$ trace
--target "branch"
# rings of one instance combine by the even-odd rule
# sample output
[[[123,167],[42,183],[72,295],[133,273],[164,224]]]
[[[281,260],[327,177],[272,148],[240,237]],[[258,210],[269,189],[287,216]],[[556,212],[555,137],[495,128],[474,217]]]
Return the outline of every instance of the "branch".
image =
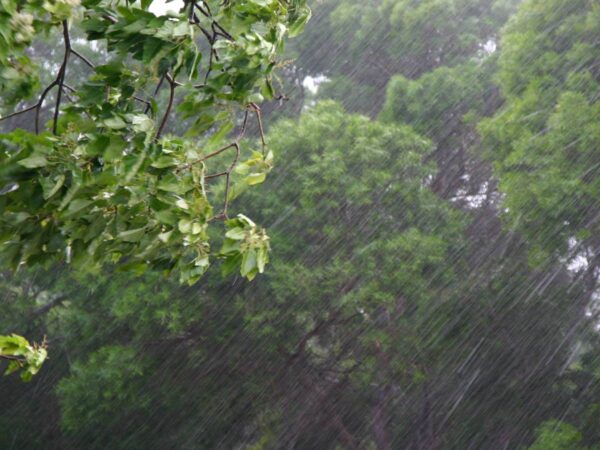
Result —
[[[84,56],[77,51],[71,48],[71,53],[72,53],[80,59],[87,65],[91,68],[94,69],[95,67],[95,65]]]
[[[37,103],[20,111],[8,115],[0,118],[0,121],[34,110],[36,111],[35,116],[35,130],[36,134],[39,134],[39,118],[41,108],[46,97],[52,88],[59,85],[54,115],[53,133],[56,134],[57,126],[58,113],[60,105],[62,90],[64,83],[64,78],[70,52],[72,51],[70,45],[70,39],[68,31],[68,25],[66,21],[63,21],[63,35],[65,43],[65,54],[59,71],[55,80],[50,83],[43,91]]]
[[[63,92],[68,101],[72,103],[75,103],[75,100],[69,95],[69,91],[63,83],[62,90]],[[89,118],[89,115],[88,116]]]
[[[53,126],[52,131],[55,136],[57,133],[57,126],[60,106],[62,93],[62,88],[64,81],[65,76],[70,53],[71,49],[70,38],[68,28],[68,24],[66,20],[62,21],[63,31],[63,36],[64,40],[65,50],[63,61],[61,66],[59,72],[57,79],[58,89],[56,102],[53,120]]]
[[[61,303],[67,298],[66,295],[59,295],[46,304],[38,308],[33,311],[33,315],[36,317],[40,316],[48,312],[56,306],[57,306]]]
[[[259,128],[260,137],[262,146],[262,149],[263,157],[265,153],[266,143],[263,126],[262,121],[261,109],[260,108],[256,103],[250,103],[249,106],[255,112]]]
[[[245,134],[248,116],[248,110],[246,110],[244,116],[243,122],[242,123],[242,127],[239,134],[238,135],[237,140],[238,142],[243,138]]]
[[[160,79],[154,91],[153,96],[154,97],[156,97],[160,89],[165,78],[165,75],[163,75]],[[144,110],[144,114],[147,114],[151,107],[150,105],[147,105],[146,109]]]
[[[212,179],[225,176],[225,183],[224,202],[222,212],[211,219],[212,220],[228,219],[229,192],[230,188],[231,174],[236,166],[240,156],[240,147],[239,143],[244,136],[246,131],[248,118],[250,108],[256,115],[259,127],[260,135],[262,144],[263,154],[264,156],[266,144],[261,118],[260,109],[255,103],[250,103],[245,112],[240,131],[234,142],[224,146],[193,162],[186,164],[176,168],[176,172],[189,169],[194,165],[205,161],[218,155],[231,148],[235,148],[236,152],[233,160],[227,170],[220,172],[203,176],[205,180]]]
[[[202,9],[203,8],[199,6],[195,0],[193,3],[193,6],[199,10],[201,14],[208,18],[212,18],[212,17],[209,12]]]
[[[102,17],[106,20],[107,20],[113,24],[119,23],[117,22],[119,21],[115,18],[107,14],[104,14]]]
[[[36,111],[35,118],[35,130],[36,134],[39,134],[39,118],[41,106],[42,106],[45,99],[45,98],[51,89],[58,84],[58,79],[55,79],[51,84],[46,87],[42,93],[38,102],[35,106]]]
[[[238,145],[237,142],[233,142],[219,149],[214,151],[202,158],[198,161],[196,162],[201,162],[216,156],[226,150],[230,148]]]
[[[205,78],[204,83],[206,84],[208,81],[209,76],[212,71],[213,62],[213,58],[216,53],[216,52],[213,48],[211,42],[210,54],[209,59],[209,63],[207,71],[205,75]]]
[[[238,161],[240,154],[240,148],[237,142],[235,142],[234,145],[236,149],[236,154],[234,159],[232,163],[228,169],[226,175],[226,180],[224,198],[224,203],[222,213],[218,216],[215,217],[215,219],[227,219],[228,215],[227,213],[229,200],[228,195],[230,187],[230,177],[231,173]]]
[[[39,103],[39,102],[35,104],[20,111],[14,112],[8,115],[1,117],[0,116],[0,121],[2,121],[18,115],[23,114],[37,108]]]
[[[233,160],[227,170],[218,173],[206,175],[203,179],[212,179],[225,176],[225,188],[223,208],[221,213],[213,217],[211,220],[219,220],[228,218],[228,208],[229,200],[228,196],[230,187],[230,180],[231,174],[237,163],[241,153],[239,144],[237,139],[235,141],[214,151],[200,159],[182,166],[176,169],[176,172],[189,169],[194,165],[205,161],[218,155],[231,148],[235,148],[235,155]]]
[[[151,107],[151,103],[148,101],[139,97],[134,95],[135,96],[132,96],[133,99],[139,102],[144,103],[147,107]]]
[[[211,27],[212,30],[214,35],[215,36],[219,35],[233,42],[234,38],[220,25],[217,21],[213,20]],[[216,27],[219,31],[215,30]]]
[[[165,77],[169,83],[169,87],[170,89],[169,94],[169,98],[167,106],[160,125],[155,137],[156,141],[160,138],[165,126],[172,107],[175,93],[176,83],[170,75],[166,72]]]

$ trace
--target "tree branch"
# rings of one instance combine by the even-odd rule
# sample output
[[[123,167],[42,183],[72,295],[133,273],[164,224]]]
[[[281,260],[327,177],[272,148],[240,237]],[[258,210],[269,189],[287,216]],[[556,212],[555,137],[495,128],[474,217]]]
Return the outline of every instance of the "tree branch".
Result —
[[[169,98],[167,106],[160,125],[155,137],[156,141],[159,139],[163,131],[169,116],[173,103],[175,93],[176,83],[172,77],[166,72],[165,77],[169,84],[170,91],[169,92]]]
[[[64,301],[67,297],[64,295],[59,295],[53,299],[49,302],[44,305],[37,308],[33,311],[33,315],[36,317],[40,316],[45,314],[55,307],[57,306]]]
[[[63,31],[63,36],[65,48],[64,56],[63,61],[58,74],[57,81],[58,87],[57,96],[53,120],[53,126],[52,131],[55,136],[57,133],[57,126],[62,94],[62,88],[67,68],[69,57],[71,50],[71,46],[67,20],[62,21]]]
[[[260,108],[256,103],[250,103],[249,105],[254,111],[255,112],[259,128],[260,137],[262,146],[262,149],[263,157],[265,153],[266,143],[263,126],[262,121],[261,109]]]
[[[94,69],[95,67],[95,65],[88,59],[77,51],[71,48],[71,53],[72,53],[77,57],[80,59],[87,65],[91,68]]]
[[[14,112],[8,115],[1,117],[0,116],[0,121],[6,120],[12,117],[22,114],[26,113],[37,108],[39,103],[39,102],[35,104],[20,111]]]
[[[165,77],[165,75],[163,75],[160,79],[154,91],[153,96],[154,97],[156,97],[164,81]],[[147,105],[146,109],[144,110],[144,114],[147,114],[151,107],[151,105]]]

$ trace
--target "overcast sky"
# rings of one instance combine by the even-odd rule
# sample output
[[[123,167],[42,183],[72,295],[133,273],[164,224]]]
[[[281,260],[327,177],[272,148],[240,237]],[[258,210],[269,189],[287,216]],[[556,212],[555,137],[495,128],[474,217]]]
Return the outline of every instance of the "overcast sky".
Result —
[[[183,4],[183,0],[174,0],[168,3],[164,0],[154,0],[149,8],[151,12],[157,15],[163,14],[170,10],[177,12],[181,8]]]

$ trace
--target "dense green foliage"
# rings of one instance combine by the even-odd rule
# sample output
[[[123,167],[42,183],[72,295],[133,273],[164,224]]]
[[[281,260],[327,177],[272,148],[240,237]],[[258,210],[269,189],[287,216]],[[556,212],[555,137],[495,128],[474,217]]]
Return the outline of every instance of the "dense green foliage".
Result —
[[[222,98],[212,104],[180,75],[180,116],[168,123],[160,140],[134,129],[128,114],[143,114],[141,83],[159,81],[160,60],[122,59],[115,93],[134,83],[127,102],[98,103],[125,122],[123,129],[94,124],[95,144],[78,135],[65,155],[87,161],[89,148],[110,151],[116,136],[134,147],[136,133],[151,139],[135,148],[145,157],[134,177],[116,176],[114,198],[128,191],[118,213],[125,214],[129,239],[105,239],[89,252],[86,239],[71,245],[71,264],[52,255],[50,263],[0,272],[0,334],[18,332],[48,345],[50,358],[29,384],[12,375],[1,379],[0,448],[97,449],[199,448],[280,449],[599,449],[600,445],[600,347],[598,293],[598,113],[600,9],[593,0],[449,0],[362,2],[351,0],[315,2],[313,19],[287,52],[296,60],[266,80],[285,89],[301,84],[303,75],[330,77],[314,95],[291,90],[289,102],[264,107],[265,149],[252,98]],[[205,194],[190,192],[182,168],[241,135],[246,111],[250,115],[240,149],[257,149],[239,161],[229,180],[207,185],[206,200],[240,197],[243,214],[225,221],[225,231],[212,225],[219,212],[190,210]],[[20,174],[19,189],[0,195],[0,205],[20,205],[55,188],[35,180],[51,171],[59,150],[52,134],[17,131],[5,139],[27,148],[4,173]],[[71,73],[80,88],[112,78],[111,59],[137,27],[105,24],[101,17],[97,32],[116,33],[111,52],[94,54],[87,45],[76,48],[102,61],[91,74],[84,63]],[[177,246],[186,235],[217,245],[222,270],[189,272],[151,259],[190,262]],[[72,216],[56,202],[69,191],[62,185],[35,206],[58,217],[62,237],[70,223],[84,233],[94,233],[100,199]],[[75,101],[60,108],[58,138],[68,139],[68,122],[86,124],[85,108],[96,118],[104,117],[94,101],[85,106]],[[172,195],[190,207],[158,208],[174,221],[155,237],[153,203],[138,211],[152,196]],[[39,224],[31,218],[5,229],[26,248],[36,245]],[[169,89],[162,89],[146,115],[155,122],[169,102]],[[254,0],[209,5],[214,15],[229,4],[248,9],[283,3]],[[263,72],[247,86],[249,95],[270,96]],[[44,166],[28,168],[15,162],[47,148]],[[230,164],[225,151],[206,163],[208,175]],[[223,100],[232,106],[232,115],[202,122],[207,115],[216,118]],[[115,170],[130,167],[119,159],[103,163]],[[95,168],[86,195],[98,188]],[[53,52],[36,43],[30,55]],[[201,34],[202,70],[208,49]],[[20,87],[6,82],[1,89],[17,93]],[[142,12],[118,20],[145,20]],[[179,277],[164,277],[164,269],[179,271]],[[249,217],[269,228],[269,238]],[[89,169],[73,163],[70,174]],[[249,66],[235,63],[232,76]],[[121,264],[107,264],[117,253]]]
[[[582,0],[565,3],[558,1],[528,1],[507,27],[502,43],[504,50],[500,56],[498,78],[506,104],[494,118],[481,124],[489,157],[494,160],[502,191],[506,193],[506,204],[511,218],[540,249],[540,259],[555,251],[566,252],[569,238],[574,238],[583,247],[598,248],[600,165],[597,151],[600,145],[600,76],[598,71],[600,22],[600,6],[594,2]],[[548,233],[537,233],[540,228],[548,229]]]
[[[16,91],[7,106],[30,97],[34,82],[11,90],[9,71],[33,64],[25,50],[36,34],[47,33],[54,27],[62,27],[64,55],[55,79],[42,91],[37,103],[23,111],[35,110],[35,134],[18,129],[0,137],[1,178],[2,184],[0,233],[3,260],[12,267],[64,260],[79,266],[99,266],[108,262],[125,262],[137,272],[147,267],[179,273],[180,280],[195,283],[209,265],[210,247],[209,222],[227,218],[231,178],[244,156],[240,148],[250,110],[260,119],[257,103],[274,95],[271,80],[277,52],[283,48],[285,34],[297,34],[310,14],[302,1],[282,2],[187,2],[177,16],[157,16],[147,10],[153,2],[82,1],[24,2],[2,1],[3,31],[10,46],[1,53],[6,91]],[[242,272],[250,277],[265,266],[267,256],[244,255],[248,252],[264,255],[268,249],[267,240],[253,237],[265,233],[244,218],[243,245],[220,254],[227,264],[243,261]],[[71,47],[70,28],[76,26],[84,31],[89,42],[102,41],[108,48],[108,61],[95,65]],[[176,89],[186,91],[177,109],[193,122],[183,139],[162,135],[173,106]],[[254,152],[242,166],[247,172],[242,180],[251,185],[261,182],[272,165],[263,145],[262,152]],[[91,68],[89,77],[73,87],[67,83],[69,59],[81,59]],[[54,111],[49,133],[39,133],[41,109],[51,88],[56,90]],[[138,97],[157,82],[168,85],[170,97],[161,114],[155,100]],[[212,206],[219,198],[209,192],[214,179],[225,179],[220,193],[224,205]],[[238,135],[227,144],[227,135],[238,123],[240,111],[243,117]],[[60,102],[71,94],[75,97],[68,106]],[[227,229],[240,225],[236,222],[226,222]],[[227,152],[232,155],[227,162],[220,157]],[[203,46],[196,35],[205,37]]]
[[[580,444],[582,437],[575,427],[568,424],[554,421],[550,421],[543,424],[538,431],[538,436],[536,440],[529,450],[571,450],[583,448],[578,444]]]
[[[330,92],[347,106],[355,107],[362,112],[377,114],[384,98],[386,84],[392,76],[399,74],[410,79],[416,78],[439,67],[452,67],[483,55],[486,43],[497,38],[499,29],[519,2],[518,0],[396,0],[356,2],[352,0],[327,0],[314,5],[314,21],[304,37],[295,47],[299,54],[298,64],[313,73],[321,73],[332,77]],[[340,89],[337,85],[341,80],[354,86],[354,90]]]

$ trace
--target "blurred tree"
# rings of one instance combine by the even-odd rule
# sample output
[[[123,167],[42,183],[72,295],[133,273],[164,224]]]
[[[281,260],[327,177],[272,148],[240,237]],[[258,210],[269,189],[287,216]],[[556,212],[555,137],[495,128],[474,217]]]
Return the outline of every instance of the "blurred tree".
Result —
[[[467,209],[480,206],[484,197],[488,197],[494,189],[494,184],[488,164],[484,164],[475,151],[478,141],[475,125],[479,118],[495,112],[500,105],[500,101],[497,90],[492,81],[496,66],[496,57],[489,57],[482,61],[472,61],[452,67],[443,66],[426,73],[416,80],[410,80],[401,75],[395,75],[388,84],[385,102],[380,115],[380,120],[390,123],[407,123],[434,142],[436,148],[429,156],[441,168],[432,184],[434,191],[442,197],[451,200]]]
[[[28,271],[6,276],[5,315],[0,317],[0,330],[22,329],[37,340],[47,333],[54,356],[28,390],[9,377],[0,387],[0,396],[7,399],[0,413],[0,448],[285,448],[354,449],[579,448],[598,446],[599,397],[597,311],[589,306],[594,292],[583,276],[587,267],[572,267],[556,257],[534,267],[529,264],[536,239],[514,219],[504,226],[498,215],[503,205],[488,161],[481,161],[476,122],[483,116],[493,115],[503,103],[494,82],[499,67],[506,72],[504,57],[481,48],[487,39],[494,40],[507,15],[498,13],[501,2],[385,2],[377,6],[328,1],[317,5],[316,24],[296,49],[312,49],[313,55],[300,53],[297,66],[287,66],[293,83],[300,84],[304,74],[318,74],[319,57],[339,48],[347,62],[331,61],[330,81],[320,92],[342,100],[349,109],[371,107],[373,91],[389,82],[379,123],[347,112],[336,102],[307,103],[300,118],[274,123],[267,136],[275,156],[286,162],[257,189],[247,187],[265,175],[252,169],[265,160],[254,154],[231,173],[230,191],[234,197],[244,191],[244,209],[269,226],[273,248],[271,270],[250,285],[240,276],[224,280],[211,272],[198,284],[185,288],[150,271],[138,278],[108,267],[101,274]],[[379,35],[378,52],[397,44],[393,73],[378,73],[355,39],[362,31],[365,43]],[[241,223],[234,223],[226,236],[213,237],[224,253],[240,245]],[[352,23],[350,39],[332,26],[337,23]],[[447,31],[442,35],[419,29],[429,23]],[[531,13],[531,0],[509,28]],[[410,43],[404,27],[420,35],[420,41]],[[494,133],[502,133],[501,115],[493,120]],[[562,26],[560,12],[548,32]],[[524,55],[514,70],[529,63]],[[413,72],[411,57],[421,65]],[[584,138],[593,143],[593,130]]]
[[[292,55],[297,56],[296,64],[311,75],[322,74],[332,78],[324,93],[341,102],[351,111],[357,111],[376,116],[384,101],[386,85],[392,76],[399,74],[409,79],[414,79],[441,66],[454,66],[483,56],[498,38],[499,30],[520,0],[395,0],[358,2],[353,0],[327,0],[314,5],[315,14],[302,39],[292,45]],[[349,89],[338,90],[339,77],[344,77],[346,83],[354,86],[349,96]]]
[[[32,331],[15,322],[26,331],[48,334],[54,352],[43,378],[32,381],[51,412],[42,415],[18,386],[6,385],[14,399],[0,417],[4,429],[20,429],[27,416],[44,437],[45,448],[168,447],[228,448],[261,445],[265,448],[365,448],[465,448],[471,446],[490,448],[531,444],[533,430],[571,400],[553,391],[580,335],[585,299],[561,266],[531,273],[523,241],[514,233],[502,236],[497,220],[470,224],[469,216],[437,197],[426,185],[436,168],[422,160],[432,145],[406,126],[383,125],[346,112],[335,103],[322,103],[304,114],[299,122],[289,120],[276,124],[269,135],[271,147],[289,163],[246,197],[245,206],[271,228],[274,248],[272,269],[250,286],[239,278],[228,282],[213,274],[199,286],[183,288],[149,273],[132,283],[131,275],[114,272],[101,275],[38,273],[36,293],[49,283],[66,299],[54,304],[51,294],[29,296],[30,310],[48,307]],[[30,316],[23,300],[10,303],[25,324]],[[21,448],[33,447],[40,434],[18,435]],[[236,174],[232,185],[237,187],[244,174]]]
[[[600,145],[600,84],[598,36],[600,32],[600,9],[596,3],[584,0],[566,1],[530,1],[526,1],[508,26],[502,41],[498,78],[506,103],[500,112],[479,126],[484,137],[483,148],[490,160],[494,162],[495,172],[500,180],[500,189],[505,195],[504,203],[510,223],[522,230],[537,251],[531,260],[538,263],[557,252],[569,259],[587,257],[587,279],[592,292],[596,283],[599,245],[597,228],[600,222],[599,186],[600,178],[600,164],[597,150]]]
[[[570,425],[562,422],[549,421],[540,426],[538,433],[538,437],[533,445],[528,450],[570,450],[581,449],[585,448],[580,445],[582,438],[581,433],[578,432],[577,429]]]

